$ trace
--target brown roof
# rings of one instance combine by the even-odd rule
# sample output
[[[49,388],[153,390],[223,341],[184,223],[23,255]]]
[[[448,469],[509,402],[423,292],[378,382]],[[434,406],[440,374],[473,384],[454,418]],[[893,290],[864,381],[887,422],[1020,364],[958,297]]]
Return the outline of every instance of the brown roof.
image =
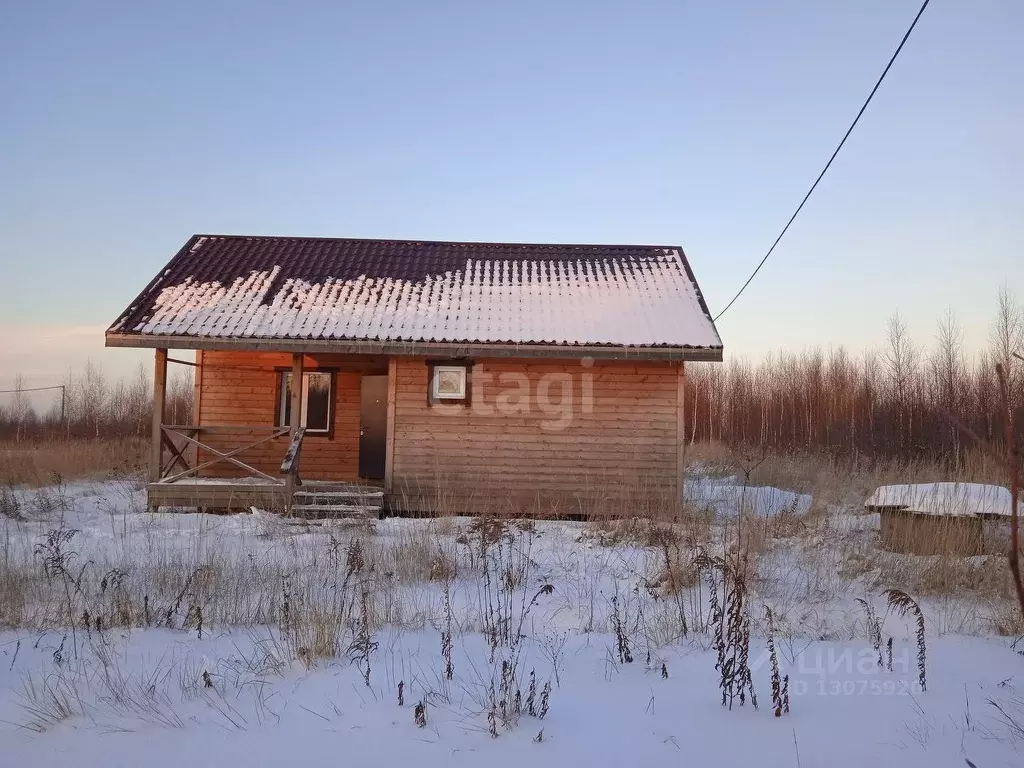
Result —
[[[207,235],[194,235],[108,330],[108,338],[122,336],[347,340],[497,344],[530,344],[720,349],[722,345],[684,253],[676,246],[601,245],[555,245]]]

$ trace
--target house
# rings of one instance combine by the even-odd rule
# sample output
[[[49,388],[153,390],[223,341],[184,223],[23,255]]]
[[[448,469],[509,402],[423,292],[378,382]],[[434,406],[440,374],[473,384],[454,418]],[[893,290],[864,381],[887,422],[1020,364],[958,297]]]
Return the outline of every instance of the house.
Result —
[[[369,511],[381,506],[424,513],[469,512],[500,508],[537,513],[600,514],[615,500],[681,498],[686,428],[684,362],[722,360],[722,344],[685,255],[675,246],[550,245],[245,236],[194,235],[106,331],[106,346],[155,348],[155,392],[148,504],[247,509],[252,504],[312,514],[340,509]],[[163,402],[168,362],[195,365],[195,416],[190,424],[165,424]],[[168,354],[174,350],[195,350],[195,363]]]

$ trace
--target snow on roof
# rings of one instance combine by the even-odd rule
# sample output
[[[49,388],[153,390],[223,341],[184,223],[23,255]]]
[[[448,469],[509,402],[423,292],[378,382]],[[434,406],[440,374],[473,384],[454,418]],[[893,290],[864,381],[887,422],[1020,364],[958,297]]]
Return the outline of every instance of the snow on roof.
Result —
[[[107,332],[114,334],[146,334],[217,338],[303,339],[573,345],[660,346],[721,349],[722,343],[682,250],[677,247],[452,243],[326,239],[195,236]]]
[[[904,510],[921,514],[967,516],[986,515],[1011,516],[1011,493],[1006,487],[974,483],[937,482],[933,483],[880,486],[865,502],[865,509],[876,510],[882,508]],[[1019,511],[1024,515],[1024,504],[1018,503]]]

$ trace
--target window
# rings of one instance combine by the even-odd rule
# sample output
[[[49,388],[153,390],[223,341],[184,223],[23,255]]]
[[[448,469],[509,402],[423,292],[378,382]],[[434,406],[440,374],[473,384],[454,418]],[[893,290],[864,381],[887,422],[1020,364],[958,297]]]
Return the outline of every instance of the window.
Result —
[[[302,375],[301,414],[299,425],[306,427],[308,433],[316,433],[325,434],[330,432],[332,416],[332,374],[328,372],[309,372]],[[291,398],[292,376],[291,372],[282,372],[280,384],[279,417],[278,426],[288,428],[291,424]]]
[[[450,361],[428,363],[429,381],[428,399],[431,404],[436,402],[469,404],[470,388],[469,369],[472,363],[454,363]]]

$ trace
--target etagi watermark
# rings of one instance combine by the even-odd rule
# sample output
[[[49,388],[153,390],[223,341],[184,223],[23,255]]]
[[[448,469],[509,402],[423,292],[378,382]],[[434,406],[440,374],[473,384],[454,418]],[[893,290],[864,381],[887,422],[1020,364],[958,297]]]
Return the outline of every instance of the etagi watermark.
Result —
[[[540,416],[538,424],[542,430],[552,432],[562,431],[568,428],[577,414],[593,414],[595,400],[594,389],[593,358],[583,358],[578,372],[561,371],[547,371],[538,376],[519,371],[491,371],[481,364],[472,365],[467,374],[468,402],[436,400],[431,404],[440,414],[463,415],[467,409],[474,415],[484,417],[498,415],[514,418],[519,417]]]
[[[790,693],[794,696],[806,695],[839,696],[876,695],[889,696],[918,694],[922,691],[916,675],[917,667],[909,649],[905,648],[893,653],[890,671],[887,657],[880,666],[878,653],[870,648],[860,650],[829,648],[808,649],[796,655],[792,664],[786,664],[780,658],[780,673],[789,676]],[[765,649],[751,663],[751,672],[770,668],[770,654]]]

